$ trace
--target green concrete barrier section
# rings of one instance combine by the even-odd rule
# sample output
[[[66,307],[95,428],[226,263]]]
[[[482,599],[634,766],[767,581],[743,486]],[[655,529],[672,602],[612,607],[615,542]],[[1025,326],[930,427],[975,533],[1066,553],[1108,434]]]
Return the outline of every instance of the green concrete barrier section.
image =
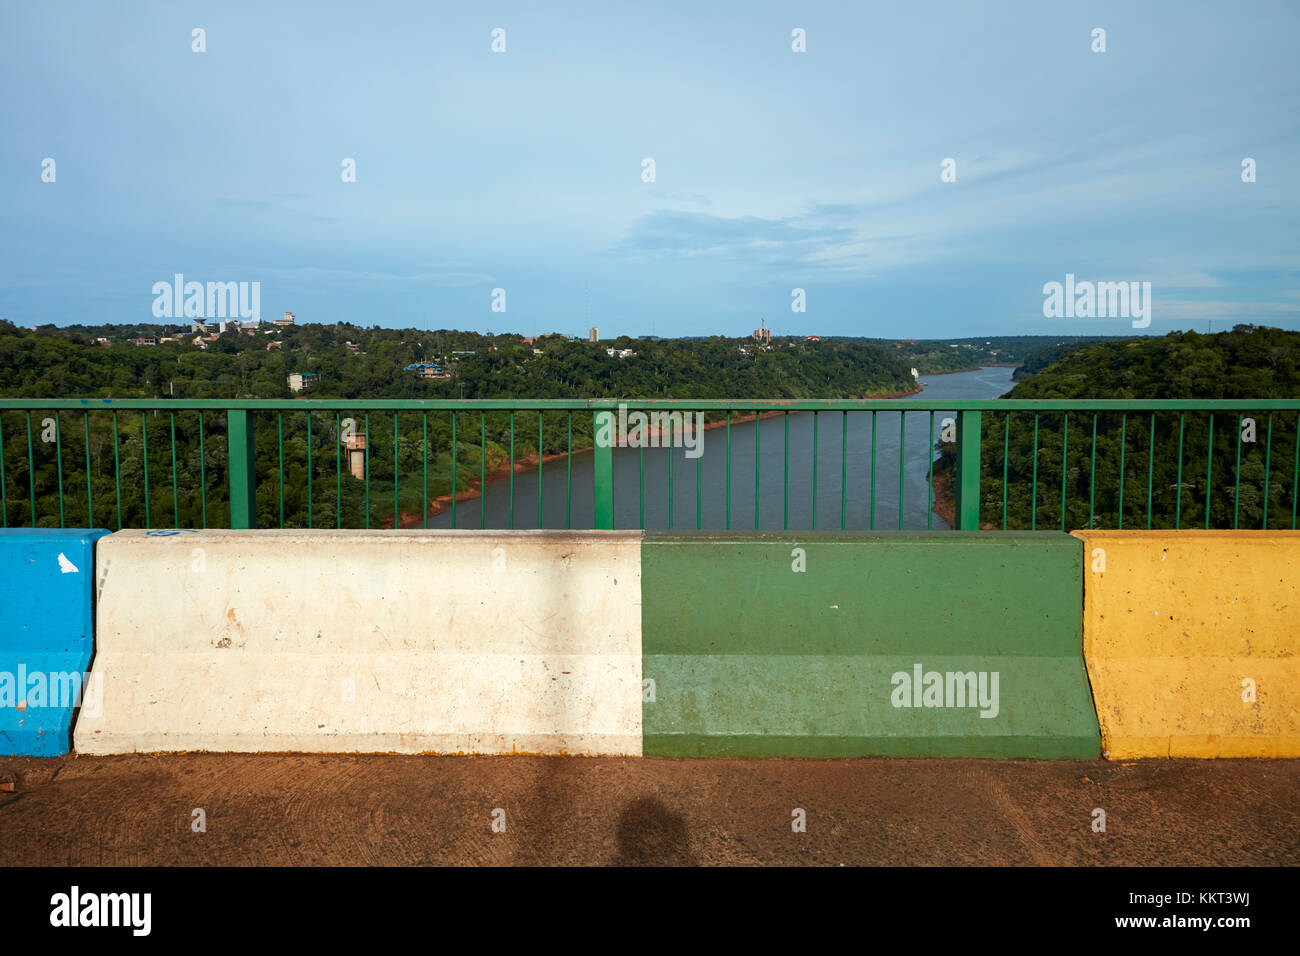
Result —
[[[1082,547],[1067,534],[1002,532],[843,533],[647,534],[642,549],[643,753],[647,756],[784,756],[838,758],[866,756],[1098,759],[1100,752],[1099,728],[1082,656]]]

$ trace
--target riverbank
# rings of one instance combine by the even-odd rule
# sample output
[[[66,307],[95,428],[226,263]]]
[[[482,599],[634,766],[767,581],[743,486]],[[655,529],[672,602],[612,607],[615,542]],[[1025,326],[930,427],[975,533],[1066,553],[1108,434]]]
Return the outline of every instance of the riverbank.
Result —
[[[957,528],[953,475],[951,471],[936,471],[933,476],[933,511],[953,528]],[[1000,525],[989,521],[981,520],[980,525],[980,530],[999,530]]]
[[[485,479],[488,484],[508,478],[512,471],[516,473],[531,471],[539,465],[536,451],[515,459],[512,469],[510,462],[503,462],[487,472]],[[777,409],[772,411],[742,413],[732,416],[729,424],[738,425],[751,423],[760,418],[766,419],[787,414],[785,409]],[[453,498],[451,492],[429,498],[428,517],[434,517],[450,510]],[[481,497],[482,484],[476,476],[468,486],[454,495],[457,505],[464,501],[472,501]],[[424,514],[401,511],[399,515],[398,527],[404,529],[424,527]],[[918,382],[912,390],[882,394],[847,397],[867,399],[898,399],[918,394],[924,390]],[[543,455],[542,466],[568,457],[568,451]],[[705,423],[703,430],[708,431],[727,427],[728,421],[724,419]],[[586,445],[573,449],[572,455],[577,456],[593,452],[594,446]],[[648,430],[648,436],[658,440],[663,430]],[[383,522],[383,527],[391,529],[394,523],[390,517]],[[799,414],[800,410],[790,410],[790,414]]]
[[[1022,363],[987,363],[985,364],[977,364],[966,368],[938,371],[921,371],[920,374],[926,377],[946,375],[961,374],[979,371],[985,368],[1019,368]]]

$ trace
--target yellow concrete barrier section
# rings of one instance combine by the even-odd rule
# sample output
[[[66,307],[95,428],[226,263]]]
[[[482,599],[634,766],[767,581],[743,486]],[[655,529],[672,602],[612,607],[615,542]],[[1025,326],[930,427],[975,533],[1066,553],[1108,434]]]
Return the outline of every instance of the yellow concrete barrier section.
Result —
[[[1300,531],[1074,531],[1084,543],[1084,655],[1100,723],[1103,755],[1111,759],[1150,757],[1300,757]]]

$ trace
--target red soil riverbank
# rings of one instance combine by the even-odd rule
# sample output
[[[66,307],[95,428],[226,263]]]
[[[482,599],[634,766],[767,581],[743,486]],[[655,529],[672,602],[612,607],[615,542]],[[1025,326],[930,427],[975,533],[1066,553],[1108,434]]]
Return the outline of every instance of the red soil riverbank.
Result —
[[[519,473],[535,469],[539,463],[536,451],[515,459],[512,467],[507,461],[486,473],[486,482],[491,483],[508,477],[512,471]],[[453,495],[449,493],[430,498],[428,514],[433,517],[450,509]],[[758,418],[769,418],[785,414],[784,409],[760,413],[745,413],[733,416],[730,421],[732,425],[749,423]],[[456,503],[479,498],[481,493],[481,482],[475,476],[467,487],[455,494]],[[401,511],[398,527],[405,529],[423,527],[424,514]],[[922,391],[919,385],[911,391],[861,397],[880,399],[904,398]],[[542,465],[567,457],[567,451],[544,455]],[[727,420],[705,423],[704,431],[727,427]],[[594,450],[592,445],[573,449],[572,455],[586,454]],[[393,528],[392,518],[386,518],[382,527]],[[657,437],[659,430],[651,430],[651,434]]]

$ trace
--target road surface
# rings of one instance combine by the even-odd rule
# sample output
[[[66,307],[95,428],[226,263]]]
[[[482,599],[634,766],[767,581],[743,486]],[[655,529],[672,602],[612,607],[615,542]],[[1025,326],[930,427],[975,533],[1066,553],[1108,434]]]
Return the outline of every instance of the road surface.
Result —
[[[681,864],[726,865],[1300,865],[1300,760],[1157,760],[1128,763],[965,760],[681,760],[593,758],[170,754],[109,757],[0,758],[0,865],[562,865]],[[1097,808],[1105,810],[1105,833],[1094,830]],[[804,810],[805,832],[795,832],[796,810]]]

